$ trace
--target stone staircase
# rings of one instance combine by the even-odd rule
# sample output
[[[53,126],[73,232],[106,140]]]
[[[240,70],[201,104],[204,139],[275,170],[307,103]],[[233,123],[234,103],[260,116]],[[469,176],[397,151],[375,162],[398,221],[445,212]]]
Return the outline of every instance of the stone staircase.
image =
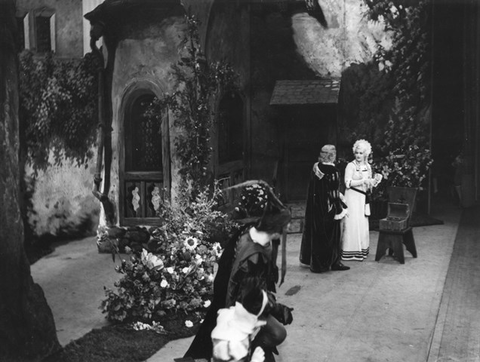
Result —
[[[287,229],[288,234],[302,233],[304,227],[305,205],[305,201],[298,201],[294,202],[288,203],[286,206],[290,208],[292,215],[292,219],[289,226],[288,231]]]

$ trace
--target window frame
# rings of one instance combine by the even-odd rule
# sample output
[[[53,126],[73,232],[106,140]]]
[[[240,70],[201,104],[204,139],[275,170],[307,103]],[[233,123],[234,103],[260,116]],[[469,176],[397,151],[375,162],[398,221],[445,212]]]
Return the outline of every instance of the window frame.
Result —
[[[146,88],[144,89],[137,89],[126,97],[125,107],[121,107],[122,118],[120,121],[121,132],[120,130],[119,179],[119,200],[118,204],[120,226],[136,226],[140,225],[153,226],[161,225],[161,219],[158,217],[150,217],[144,216],[148,207],[145,203],[141,204],[141,208],[142,216],[138,217],[127,216],[126,204],[127,191],[127,183],[137,181],[140,185],[139,195],[146,195],[146,188],[148,183],[161,182],[163,186],[163,190],[166,190],[167,195],[160,189],[162,196],[168,198],[170,189],[170,163],[169,140],[169,129],[168,110],[166,109],[162,112],[161,133],[162,140],[161,144],[162,160],[162,170],[156,171],[126,171],[126,153],[131,142],[127,140],[129,125],[128,123],[132,113],[133,106],[138,99],[145,95],[149,95],[158,96],[151,90]]]

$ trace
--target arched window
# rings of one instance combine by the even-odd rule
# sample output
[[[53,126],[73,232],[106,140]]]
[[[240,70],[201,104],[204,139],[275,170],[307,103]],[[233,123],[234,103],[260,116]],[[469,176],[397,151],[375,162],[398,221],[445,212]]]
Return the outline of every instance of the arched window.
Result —
[[[144,93],[135,96],[125,109],[124,128],[124,164],[122,176],[123,198],[122,216],[121,221],[123,225],[156,224],[160,221],[156,214],[162,202],[165,187],[164,166],[164,144],[168,139],[162,130],[165,121],[161,115],[157,117],[148,117],[145,111],[156,97],[151,93]]]
[[[148,107],[153,101],[156,96],[149,94],[140,96],[133,102],[128,120],[125,129],[126,152],[125,157],[126,162],[125,167],[126,171],[158,171],[162,170],[162,148],[161,125],[157,120],[147,117],[145,113]]]

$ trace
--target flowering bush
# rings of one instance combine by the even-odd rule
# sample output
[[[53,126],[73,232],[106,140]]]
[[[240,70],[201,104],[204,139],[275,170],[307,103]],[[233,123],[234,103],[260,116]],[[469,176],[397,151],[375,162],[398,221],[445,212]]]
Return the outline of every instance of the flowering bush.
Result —
[[[427,149],[422,149],[417,145],[410,145],[407,149],[391,151],[379,165],[379,170],[383,176],[387,185],[392,186],[412,187],[421,190],[424,188],[422,186],[427,176],[429,168],[433,162],[430,151]]]
[[[397,104],[388,123],[383,146],[381,151],[385,156],[374,163],[377,172],[381,172],[385,180],[383,183],[385,187],[390,186],[409,187],[418,188],[420,192],[424,188],[429,169],[433,162],[430,149],[428,147],[428,134],[426,124],[424,120],[425,116],[416,118],[411,115],[409,121],[405,122],[401,107]]]
[[[201,312],[210,305],[210,299],[213,291],[214,269],[222,250],[219,239],[226,239],[234,224],[227,215],[215,210],[215,199],[219,192],[216,188],[213,197],[209,197],[207,191],[200,192],[196,200],[187,207],[174,208],[165,202],[160,213],[163,224],[150,230],[151,239],[141,253],[133,253],[129,261],[123,260],[115,269],[124,275],[115,285],[117,291],[106,289],[106,300],[102,301],[102,310],[106,313],[109,320],[123,322],[160,320],[167,315],[182,312],[187,314]]]
[[[383,174],[385,181],[381,183],[376,195],[382,195],[385,200],[385,187],[392,186],[412,187],[423,190],[430,166],[433,162],[429,146],[429,125],[431,121],[431,103],[430,99],[431,87],[431,47],[429,22],[430,6],[428,1],[406,2],[399,0],[366,0],[367,16],[370,20],[382,22],[389,33],[391,38],[391,44],[386,48],[379,43],[374,58],[383,76],[379,79],[383,81],[386,79],[391,85],[388,98],[391,102],[392,109],[389,115],[389,120],[382,138],[379,143],[380,158],[374,162],[374,167]]]

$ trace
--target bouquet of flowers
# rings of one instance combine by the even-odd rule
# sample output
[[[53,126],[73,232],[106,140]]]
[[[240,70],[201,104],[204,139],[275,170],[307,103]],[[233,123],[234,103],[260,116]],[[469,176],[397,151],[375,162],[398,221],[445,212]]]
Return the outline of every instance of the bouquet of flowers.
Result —
[[[222,252],[221,244],[211,238],[220,229],[224,230],[234,225],[226,214],[214,210],[215,202],[201,193],[194,202],[190,204],[188,209],[174,208],[165,202],[160,215],[164,222],[161,226],[150,229],[151,239],[141,253],[132,253],[129,261],[123,260],[115,269],[124,276],[115,285],[116,291],[106,289],[106,300],[102,301],[102,309],[110,321],[138,321],[149,322],[153,320],[160,320],[168,314],[174,314],[178,312],[192,313],[200,311],[209,306],[212,293],[216,264]]]

